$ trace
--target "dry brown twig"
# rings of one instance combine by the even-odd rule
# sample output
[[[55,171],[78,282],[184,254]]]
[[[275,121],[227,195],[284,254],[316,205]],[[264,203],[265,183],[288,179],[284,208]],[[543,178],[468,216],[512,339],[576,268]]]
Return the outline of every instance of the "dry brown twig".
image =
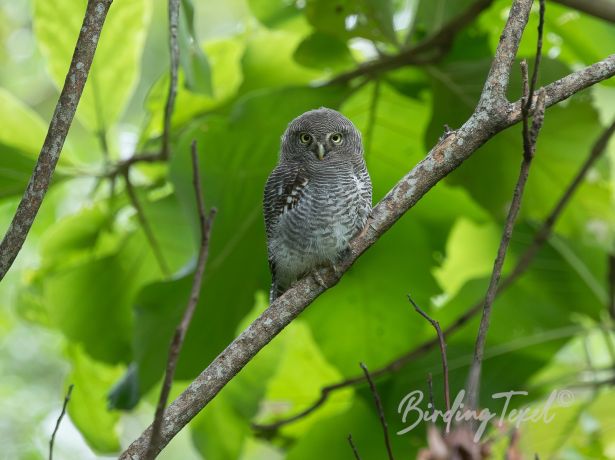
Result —
[[[446,411],[450,411],[450,394],[449,379],[448,364],[445,338],[438,321],[433,319],[417,305],[410,295],[411,294],[407,294],[407,297],[417,313],[419,314],[429,322],[435,330],[437,335],[441,356],[443,370],[444,388],[444,398]],[[429,382],[430,392],[432,387],[432,378],[430,373],[428,381]],[[432,407],[434,407],[432,399]]]
[[[384,439],[387,452],[389,460],[394,460],[390,438],[388,430],[388,424],[385,417],[384,410],[380,396],[374,383],[371,377],[366,365],[364,363],[360,363],[360,367],[361,367],[364,373],[365,377],[369,384],[370,390],[372,394],[383,431]]]
[[[355,445],[352,438],[352,435],[350,434],[347,439],[348,439],[349,444],[353,452],[354,456],[356,460],[361,460],[361,458]]]
[[[200,248],[192,287],[189,300],[180,323],[176,329],[170,345],[165,374],[153,424],[148,448],[144,458],[149,459],[154,459],[159,451],[158,446],[163,419],[177,363],[187,331],[200,297],[202,282],[209,251],[209,243],[212,223],[217,211],[214,207],[207,214],[203,198],[200,176],[197,146],[196,141],[192,141],[191,150],[193,173],[193,180],[200,226]]]
[[[55,439],[61,423],[64,416],[66,412],[68,404],[69,404],[72,393],[75,384],[70,384],[67,390],[64,400],[61,412],[56,422],[56,424],[52,434],[50,438],[49,445],[49,450],[48,459],[53,460],[53,451]]]

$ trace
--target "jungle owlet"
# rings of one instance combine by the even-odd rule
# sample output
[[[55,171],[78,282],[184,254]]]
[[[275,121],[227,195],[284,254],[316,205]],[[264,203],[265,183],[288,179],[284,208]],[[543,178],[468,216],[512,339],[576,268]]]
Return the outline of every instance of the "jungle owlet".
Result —
[[[329,265],[334,265],[339,255],[348,248],[351,238],[363,229],[371,212],[372,186],[363,155],[361,135],[351,121],[335,110],[322,108],[306,112],[292,121],[282,137],[279,162],[268,178],[264,193],[264,208],[269,264],[272,275],[271,302],[289,288],[292,283],[314,269]]]

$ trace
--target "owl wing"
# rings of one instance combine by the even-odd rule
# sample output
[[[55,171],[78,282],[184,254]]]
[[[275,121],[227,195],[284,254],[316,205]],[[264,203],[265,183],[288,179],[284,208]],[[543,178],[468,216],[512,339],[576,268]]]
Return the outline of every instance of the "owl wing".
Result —
[[[276,167],[270,175],[265,186],[264,199],[264,212],[266,231],[268,239],[272,237],[275,226],[283,214],[295,208],[299,203],[303,195],[304,189],[308,185],[309,180],[304,170],[299,165],[285,164],[281,164]]]
[[[282,216],[296,207],[300,202],[309,180],[305,172],[299,165],[287,164],[280,164],[273,170],[266,183],[263,203],[266,231],[269,250],[269,241],[274,235],[276,230],[276,226]],[[273,302],[277,297],[283,293],[283,289],[278,285],[275,262],[268,250],[268,258],[270,271],[272,275],[272,284],[270,292],[270,302]]]

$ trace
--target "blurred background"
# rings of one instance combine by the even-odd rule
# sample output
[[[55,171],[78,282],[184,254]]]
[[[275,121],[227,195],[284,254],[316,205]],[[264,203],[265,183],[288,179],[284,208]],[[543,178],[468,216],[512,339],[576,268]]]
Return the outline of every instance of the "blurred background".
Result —
[[[265,307],[269,281],[260,201],[266,177],[276,163],[280,137],[290,119],[309,109],[325,106],[338,109],[361,129],[376,202],[436,144],[446,125],[456,130],[475,107],[511,3],[507,0],[486,1],[484,10],[421,61],[329,84],[330,80],[363,62],[409,49],[462,15],[474,1],[431,0],[182,0],[180,23],[180,81],[172,124],[170,161],[134,164],[128,175],[135,193],[127,194],[126,177],[115,173],[118,162],[138,153],[159,151],[169,79],[167,2],[163,0],[116,0],[112,5],[86,87],[49,192],[20,256],[0,286],[0,459],[47,459],[47,445],[69,383],[76,385],[56,442],[55,459],[92,459],[116,456],[152,419],[171,336],[189,296],[199,237],[188,147],[194,138],[198,143],[206,205],[218,207],[201,298],[180,359],[172,394],[177,394]],[[484,295],[521,158],[521,137],[518,125],[497,135],[429,193],[357,262],[338,285],[321,297],[248,365],[159,457],[169,459],[274,459],[353,458],[346,439],[351,432],[363,458],[384,458],[382,435],[370,392],[364,383],[331,393],[327,402],[307,417],[272,432],[252,429],[251,423],[266,424],[308,408],[319,396],[321,387],[360,374],[360,360],[374,372],[433,336],[433,329],[408,305],[407,293],[445,327]],[[528,458],[615,459],[615,348],[608,264],[615,266],[615,142],[604,155],[591,169],[528,270],[496,300],[484,366],[481,404],[497,412],[503,404],[490,398],[493,393],[524,389],[529,395],[512,401],[511,407],[542,408],[553,390],[569,389],[575,396],[564,406],[554,405],[551,423],[525,423],[520,427],[519,448]],[[33,168],[66,73],[86,4],[85,0],[0,0],[0,230],[6,230]],[[615,86],[612,80],[594,86],[548,110],[504,274],[509,273],[615,113]],[[615,47],[614,24],[548,1],[541,83],[546,84],[609,55]],[[398,404],[408,392],[427,389],[426,376],[432,372],[436,407],[443,407],[440,355],[436,349],[377,379],[398,458],[413,458],[426,443],[425,424],[404,435]],[[476,317],[448,339],[452,392],[463,388],[478,325]],[[533,10],[518,57],[534,57],[538,10]],[[513,424],[488,429],[495,457],[501,459]],[[520,97],[520,77],[514,68],[510,100]]]

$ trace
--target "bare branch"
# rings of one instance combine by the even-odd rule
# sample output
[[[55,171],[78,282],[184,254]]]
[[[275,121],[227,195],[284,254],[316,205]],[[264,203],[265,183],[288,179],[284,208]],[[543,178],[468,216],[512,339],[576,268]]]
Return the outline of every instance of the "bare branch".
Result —
[[[388,425],[386,419],[381,399],[376,387],[365,364],[360,362],[360,365],[369,384],[371,393],[372,393],[382,428],[386,447],[389,460],[394,460],[388,429]]]
[[[497,106],[481,105],[464,125],[437,144],[421,162],[401,179],[373,210],[366,229],[353,239],[345,256],[336,266],[337,270],[326,269],[320,270],[320,277],[326,286],[333,287],[359,256],[378,240],[404,213],[418,202],[434,185],[471,156],[475,150],[499,132],[521,120],[520,101],[514,104]],[[316,282],[313,276],[308,276],[299,281],[274,302],[215,359],[169,407],[163,423],[161,444],[167,444],[251,359],[310,304],[327,289],[321,284]],[[545,108],[565,99],[578,91],[615,74],[615,54],[589,67],[574,73],[545,87]],[[510,13],[519,16],[508,22],[509,28],[524,28],[531,4],[531,0],[517,0]],[[126,459],[138,459],[142,456],[151,432],[148,427],[119,458]],[[499,45],[508,48],[509,53],[498,53],[495,59],[515,59],[509,56],[512,41],[518,45],[517,37],[521,34],[514,30],[503,37]],[[509,79],[506,75],[492,72],[491,78]],[[485,90],[499,84],[488,79]]]
[[[520,257],[508,276],[503,279],[498,287],[497,294],[501,293],[515,282],[530,266],[535,256],[551,235],[554,226],[591,167],[604,151],[609,139],[615,130],[615,120],[600,136],[593,146],[587,158],[554,207],[535,234],[533,240]],[[267,425],[253,425],[254,429],[271,431],[307,416],[323,405],[328,399],[329,394],[338,390],[356,385],[364,382],[364,376],[358,375],[327,386],[323,387],[319,399],[303,411],[292,416]],[[377,377],[398,371],[406,365],[428,352],[440,343],[437,338],[426,341],[382,367],[372,372],[372,377]],[[442,332],[446,338],[459,330],[472,318],[481,311],[485,301],[484,297],[459,316]]]
[[[67,75],[34,170],[11,223],[0,245],[0,281],[4,278],[18,254],[34,221],[49,186],[65,140],[73,119],[88,76],[105,18],[113,0],[88,0],[85,14]]]
[[[523,119],[523,160],[504,228],[487,291],[475,347],[473,361],[469,373],[466,389],[466,399],[468,408],[476,409],[478,404],[480,380],[485,344],[491,316],[492,306],[496,296],[503,266],[514,227],[521,205],[523,194],[528,177],[531,164],[535,152],[537,136],[542,125],[545,107],[545,94],[542,90],[539,94],[531,130],[529,126],[529,112],[532,104],[534,87],[536,83],[542,47],[542,36],[544,21],[544,0],[540,0],[540,13],[538,31],[537,54],[531,82],[528,82],[527,66],[524,61],[521,66],[523,81],[523,105],[522,109]]]
[[[173,115],[177,90],[179,59],[179,52],[180,54],[178,39],[179,18],[180,0],[169,0],[168,5],[169,31],[170,72],[170,80],[168,94],[165,108],[161,155],[161,160],[167,160],[170,156],[170,138],[172,115]]]
[[[53,432],[49,442],[49,454],[48,456],[49,460],[53,460],[53,449],[56,435],[58,431],[63,418],[66,412],[68,404],[70,400],[74,386],[74,384],[70,384],[64,399],[64,401],[61,412],[58,418]]]
[[[435,330],[439,341],[444,379],[444,394],[446,411],[450,411],[450,398],[449,377],[445,337],[440,327],[439,322],[433,319],[416,304],[409,294],[407,294],[408,299],[416,311],[418,313],[430,323]],[[431,387],[431,373],[429,377],[430,389]]]
[[[615,23],[615,3],[611,0],[551,0],[563,5],[591,15],[598,18],[603,19],[612,23]]]
[[[193,170],[193,183],[195,192],[201,232],[199,256],[189,300],[180,323],[176,329],[169,350],[165,375],[151,432],[149,444],[145,455],[145,459],[154,459],[161,449],[159,446],[161,431],[165,410],[172,384],[177,363],[187,331],[200,297],[202,282],[209,251],[209,243],[212,223],[216,213],[216,209],[212,208],[207,216],[203,199],[196,141],[193,141],[191,147]]]
[[[347,438],[353,452],[354,456],[356,460],[361,460],[361,458],[355,445],[353,441],[352,436],[353,435],[349,434],[348,438]]]
[[[615,253],[608,254],[608,278],[609,300],[609,314],[611,319],[615,320]]]
[[[169,51],[170,55],[169,84],[166,102],[164,112],[163,123],[162,144],[159,152],[152,153],[147,152],[136,154],[125,160],[118,162],[107,169],[101,176],[106,177],[112,180],[120,174],[125,175],[128,170],[134,165],[140,163],[146,163],[165,162],[169,160],[171,151],[170,145],[171,141],[172,119],[177,93],[178,77],[178,73],[180,58],[180,52],[178,38],[180,7],[180,0],[169,0],[168,5]]]

